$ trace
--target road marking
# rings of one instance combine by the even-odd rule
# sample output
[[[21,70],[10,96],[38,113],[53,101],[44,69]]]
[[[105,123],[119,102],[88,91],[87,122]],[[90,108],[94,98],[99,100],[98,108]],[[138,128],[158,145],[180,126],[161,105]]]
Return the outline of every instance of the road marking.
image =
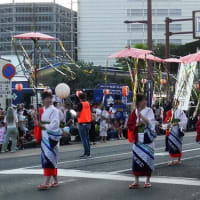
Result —
[[[115,174],[127,172],[133,170],[130,168],[122,170],[120,170],[111,172],[111,174]],[[198,155],[194,156],[185,158],[182,158],[182,161],[194,159],[196,158],[200,158],[200,155]],[[164,161],[166,162],[162,162],[155,164],[155,166],[166,165],[167,165],[169,161]]]
[[[125,152],[127,153],[112,154],[103,156],[99,156],[93,157],[89,159],[79,159],[67,161],[58,162],[58,165],[62,164],[66,164],[80,162],[85,161],[98,159],[107,158],[118,156],[128,155],[132,155],[132,152]],[[154,154],[157,156],[165,156],[169,154],[166,152],[159,152]],[[37,165],[33,166],[25,167],[26,169],[35,168],[41,167],[41,165]],[[159,148],[155,148],[155,151],[159,151],[165,149],[165,147],[161,147]],[[188,144],[183,145],[183,147],[186,146],[192,145],[197,143],[190,143]],[[196,149],[184,151],[187,152],[193,151],[195,150],[199,150],[200,148],[196,148]]]
[[[73,170],[59,169],[58,172],[58,176],[65,177],[81,178],[94,179],[106,180],[117,181],[133,181],[133,177],[125,175],[113,174],[107,173],[82,171],[78,170]],[[151,180],[152,183],[170,184],[179,185],[198,186],[200,186],[200,179],[179,177],[165,177],[159,176],[157,177],[152,177]],[[22,169],[9,170],[1,171],[0,174],[9,175],[43,175],[43,170],[39,169],[26,169],[20,168]],[[145,182],[145,178],[141,178],[141,182]]]

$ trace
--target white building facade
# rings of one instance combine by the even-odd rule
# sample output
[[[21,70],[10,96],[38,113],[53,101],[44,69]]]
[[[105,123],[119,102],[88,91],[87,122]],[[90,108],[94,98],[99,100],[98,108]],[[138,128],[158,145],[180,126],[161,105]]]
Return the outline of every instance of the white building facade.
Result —
[[[96,65],[100,65],[105,66],[106,58],[111,54],[122,49],[127,46],[133,46],[138,43],[147,43],[147,27],[143,24],[123,24],[125,20],[147,20],[147,0],[79,0],[78,13],[78,58],[87,62],[92,62]],[[165,43],[165,18],[169,17],[173,19],[182,18],[192,18],[192,10],[200,10],[200,0],[152,0],[153,30],[153,38],[154,44],[159,43]],[[192,21],[186,22],[178,22],[170,24],[170,31],[173,32],[192,31]],[[193,41],[193,37],[191,33],[188,35],[175,35],[170,37],[170,42],[176,44],[184,44]]]

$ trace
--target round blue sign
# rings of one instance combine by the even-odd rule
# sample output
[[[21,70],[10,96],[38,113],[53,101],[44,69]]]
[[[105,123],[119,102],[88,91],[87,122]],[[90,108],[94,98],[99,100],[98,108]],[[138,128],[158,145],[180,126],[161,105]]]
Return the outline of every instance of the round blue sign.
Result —
[[[10,80],[11,79],[15,76],[16,72],[16,68],[11,64],[7,64],[3,66],[2,73],[5,78]]]

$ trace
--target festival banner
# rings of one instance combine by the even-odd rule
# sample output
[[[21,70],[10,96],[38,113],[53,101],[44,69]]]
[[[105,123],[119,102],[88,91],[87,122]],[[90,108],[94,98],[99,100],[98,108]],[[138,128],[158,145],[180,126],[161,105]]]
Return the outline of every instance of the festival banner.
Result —
[[[191,94],[194,80],[194,74],[196,69],[197,63],[198,62],[193,62],[189,64],[181,64],[179,69],[177,82],[176,85],[175,97],[174,98],[179,101],[179,106],[178,108],[186,111],[189,109],[189,105],[190,99]]]

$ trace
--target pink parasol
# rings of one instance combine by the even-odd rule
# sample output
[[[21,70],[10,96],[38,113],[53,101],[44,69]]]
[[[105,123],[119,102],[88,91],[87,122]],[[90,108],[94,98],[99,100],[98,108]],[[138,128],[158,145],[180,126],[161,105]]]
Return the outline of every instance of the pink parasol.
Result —
[[[109,58],[121,58],[132,57],[136,58],[141,55],[149,54],[153,51],[140,49],[134,48],[127,48],[125,49],[124,49],[109,56]]]
[[[28,32],[30,33],[18,34],[20,35],[16,35],[13,37],[19,39],[23,39],[32,40],[34,43],[34,60],[33,58],[34,64],[35,81],[35,83],[34,83],[36,90],[35,89],[36,101],[36,105],[38,111],[39,109],[38,100],[38,96],[37,92],[38,88],[37,89],[38,84],[37,71],[36,61],[37,55],[36,56],[37,41],[40,40],[56,40],[56,38],[42,33],[36,32]],[[37,117],[39,121],[39,113],[37,116]]]
[[[22,39],[26,39],[39,40],[56,40],[56,38],[42,33],[36,32],[29,32],[31,33],[27,33],[16,35],[15,34],[14,38]]]
[[[170,58],[162,60],[166,63],[181,63],[183,62],[179,59],[175,58]]]
[[[151,54],[143,55],[145,54],[141,55],[137,58],[144,60],[148,60],[158,62],[163,62],[163,59],[162,59]]]
[[[186,56],[180,58],[180,60],[186,64],[193,62],[199,62],[200,60],[200,52],[192,54],[190,54]]]

